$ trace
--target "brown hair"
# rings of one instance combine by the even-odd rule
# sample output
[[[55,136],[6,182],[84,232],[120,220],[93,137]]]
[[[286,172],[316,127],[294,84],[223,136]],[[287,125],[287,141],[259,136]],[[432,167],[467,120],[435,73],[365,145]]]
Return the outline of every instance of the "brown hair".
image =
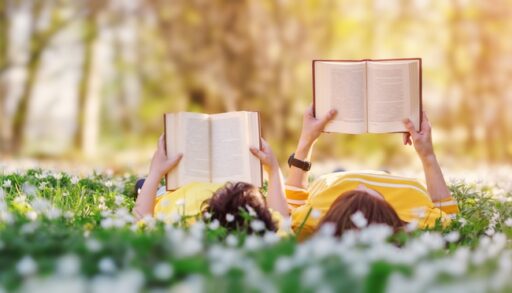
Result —
[[[320,222],[318,226],[317,231],[323,225],[327,223],[331,223],[335,225],[334,236],[341,236],[345,231],[358,228],[353,222],[351,218],[352,215],[359,211],[364,215],[369,224],[385,224],[393,228],[396,233],[407,223],[400,219],[396,212],[390,204],[384,200],[371,195],[365,191],[357,190],[352,190],[344,193],[337,198],[333,203],[330,208]]]
[[[202,210],[203,218],[207,213],[211,214],[211,221],[216,220],[229,231],[238,230],[244,230],[250,234],[254,233],[259,234],[263,234],[264,230],[260,231],[256,231],[251,227],[250,222],[244,215],[255,213],[254,218],[263,222],[266,230],[277,231],[277,226],[272,218],[272,214],[266,206],[258,189],[254,186],[250,184],[241,182],[235,183],[227,183],[213,194],[213,196],[204,202]],[[230,213],[233,217],[233,221],[228,221],[226,217]]]

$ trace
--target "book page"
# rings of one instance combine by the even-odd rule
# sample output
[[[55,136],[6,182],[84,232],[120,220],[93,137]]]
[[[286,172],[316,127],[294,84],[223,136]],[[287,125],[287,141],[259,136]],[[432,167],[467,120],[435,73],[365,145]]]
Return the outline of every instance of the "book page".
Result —
[[[248,123],[248,129],[247,127],[249,142],[250,147],[260,148],[260,141],[261,137],[260,128],[260,117],[258,112],[246,112],[246,119]],[[251,179],[250,183],[258,187],[261,187],[263,182],[262,173],[262,165],[259,159],[250,153],[249,158],[249,166],[251,175]]]
[[[405,118],[413,118],[419,117],[419,108],[413,112],[411,108],[417,108],[419,104],[419,72],[417,66],[415,71],[411,71],[411,63],[419,64],[415,59],[410,61],[382,61],[368,62],[367,70],[368,78],[368,131],[374,133],[404,132],[406,130],[401,121]],[[413,122],[418,122],[414,118]],[[411,102],[414,102],[415,107]]]
[[[183,156],[178,168],[179,184],[181,186],[191,182],[210,182],[210,132],[209,115],[203,114],[183,112],[178,114],[180,127],[178,131],[182,134],[178,141],[178,147]]]
[[[171,113],[164,114],[165,134],[165,142],[166,152],[167,156],[172,157],[176,156],[179,153],[177,141],[179,136],[178,131],[178,121],[177,114]],[[173,171],[166,174],[166,190],[174,190],[179,187],[178,168],[180,168],[180,164]]]
[[[248,137],[247,121],[243,112],[232,112],[228,113],[211,115],[211,135],[212,139],[211,152],[212,174],[212,182],[220,183],[224,183],[228,181],[238,181],[251,182],[249,163],[250,155]]]
[[[335,119],[326,126],[325,132],[337,132],[358,134],[366,132],[366,62],[337,62],[317,61],[315,64],[315,117],[320,118],[327,114],[330,109],[336,109],[338,113]]]

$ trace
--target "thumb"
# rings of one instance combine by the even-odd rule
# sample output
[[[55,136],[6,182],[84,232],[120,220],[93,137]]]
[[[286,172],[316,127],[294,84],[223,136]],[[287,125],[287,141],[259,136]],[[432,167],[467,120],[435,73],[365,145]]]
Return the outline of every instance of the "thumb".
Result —
[[[325,127],[329,121],[330,122],[337,114],[337,111],[334,109],[332,109],[324,116],[320,119],[320,125],[323,127]]]
[[[252,147],[251,146],[250,150],[252,154],[256,157],[261,160],[264,158],[264,153],[260,150],[256,148]]]
[[[178,153],[174,158],[170,159],[167,160],[166,165],[166,166],[168,170],[172,169],[180,162],[183,157],[183,155],[182,153]]]

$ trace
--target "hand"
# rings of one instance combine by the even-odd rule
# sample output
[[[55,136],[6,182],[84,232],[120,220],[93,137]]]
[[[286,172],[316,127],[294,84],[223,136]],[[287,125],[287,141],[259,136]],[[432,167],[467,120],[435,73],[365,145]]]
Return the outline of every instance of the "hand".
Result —
[[[172,158],[168,158],[165,151],[164,140],[164,135],[162,134],[159,139],[157,149],[154,154],[151,163],[150,170],[150,174],[158,175],[160,178],[177,166],[177,165],[183,156],[181,153],[177,155]]]
[[[257,148],[251,147],[250,149],[251,153],[259,159],[263,165],[267,173],[271,174],[278,170],[279,170],[279,164],[271,148],[267,142],[262,138],[261,137],[262,148],[261,150]]]
[[[332,120],[333,120],[337,113],[334,109],[329,111],[325,116],[319,119],[314,117],[313,106],[311,105],[306,111],[303,116],[303,125],[300,139],[299,143],[303,143],[307,145],[311,145],[316,141],[323,131],[326,125]]]
[[[414,128],[414,126],[411,120],[407,118],[403,120],[404,125],[408,132],[403,134],[403,141],[404,145],[414,145],[414,147],[419,156],[422,160],[427,159],[434,156],[434,152],[433,148],[431,132],[432,128],[427,116],[426,112],[423,112],[421,124],[421,131],[417,132]]]

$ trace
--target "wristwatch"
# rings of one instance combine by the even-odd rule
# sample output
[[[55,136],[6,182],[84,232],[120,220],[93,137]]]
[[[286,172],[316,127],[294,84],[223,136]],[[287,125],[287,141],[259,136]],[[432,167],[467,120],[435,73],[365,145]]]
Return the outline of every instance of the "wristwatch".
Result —
[[[293,166],[298,168],[304,171],[309,171],[311,168],[311,162],[300,160],[295,158],[294,155],[296,154],[292,153],[289,158],[288,161],[288,163],[289,167]]]

